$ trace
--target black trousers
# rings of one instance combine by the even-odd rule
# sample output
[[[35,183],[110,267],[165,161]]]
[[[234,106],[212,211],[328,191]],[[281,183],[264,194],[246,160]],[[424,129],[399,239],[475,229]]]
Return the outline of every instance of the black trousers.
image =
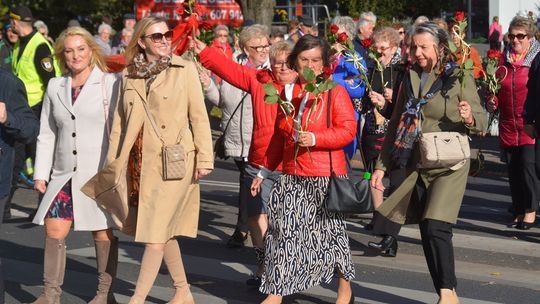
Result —
[[[236,164],[240,173],[239,178],[239,184],[240,186],[239,191],[238,208],[239,206],[236,228],[235,230],[240,232],[247,233],[248,231],[248,205],[249,201],[250,189],[248,185],[246,185],[245,179],[246,171],[246,167],[248,164],[248,162],[243,160],[235,159]]]
[[[536,161],[537,155],[536,146],[540,146],[532,144],[507,148],[505,151],[508,161],[508,172],[510,188],[512,200],[512,204],[515,216],[524,214],[526,210],[537,210],[538,208],[540,182],[537,174]]]
[[[447,222],[431,219],[422,219],[419,224],[422,245],[425,257],[432,280],[437,293],[443,288],[448,289],[453,289],[457,287],[457,280],[455,272],[454,252],[452,238],[453,237],[452,228],[453,224]],[[419,176],[412,198],[418,200],[421,206],[425,207],[427,203],[426,188],[421,178]]]

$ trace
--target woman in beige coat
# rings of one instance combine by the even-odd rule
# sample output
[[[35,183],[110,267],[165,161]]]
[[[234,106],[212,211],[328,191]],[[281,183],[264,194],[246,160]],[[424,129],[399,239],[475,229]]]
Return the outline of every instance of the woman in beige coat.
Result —
[[[485,125],[485,118],[472,76],[467,74],[464,78],[465,87],[461,93],[458,77],[459,68],[448,60],[448,34],[431,21],[413,27],[411,52],[417,61],[405,77],[390,121],[381,156],[372,177],[372,186],[383,191],[382,180],[385,170],[394,166],[406,168],[407,176],[403,182],[377,210],[378,213],[396,224],[419,223],[422,242],[427,264],[436,290],[440,297],[439,303],[450,304],[460,303],[456,293],[457,281],[455,273],[452,238],[452,226],[455,224],[465,191],[470,163],[468,159],[461,162],[460,167],[423,169],[419,168],[420,156],[418,145],[418,131],[425,133],[436,132],[458,132],[464,134],[481,131]]]
[[[211,132],[197,71],[194,64],[171,54],[171,43],[172,33],[163,19],[156,17],[147,17],[138,22],[133,38],[125,53],[129,65],[123,73],[123,94],[119,101],[113,124],[106,167],[84,186],[82,191],[95,198],[109,211],[122,231],[135,236],[135,241],[146,244],[135,291],[129,303],[143,303],[153,284],[163,259],[173,280],[176,293],[170,303],[194,303],[187,281],[176,236],[196,237],[200,203],[200,192],[198,180],[210,173],[213,168],[213,158]],[[183,147],[186,173],[182,179],[165,181],[162,170],[162,147],[178,143]]]

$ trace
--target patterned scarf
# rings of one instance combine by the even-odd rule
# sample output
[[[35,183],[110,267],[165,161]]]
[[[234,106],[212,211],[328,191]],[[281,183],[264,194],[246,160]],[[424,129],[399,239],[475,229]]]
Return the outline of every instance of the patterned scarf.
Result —
[[[146,85],[146,89],[147,95],[151,85],[156,78],[158,74],[169,67],[171,63],[171,55],[166,56],[159,59],[155,61],[149,62],[145,58],[144,54],[140,53],[133,60],[133,65],[130,71],[128,76],[131,78],[141,79],[145,79]]]
[[[391,157],[395,165],[401,168],[405,168],[412,154],[412,148],[419,135],[419,122],[422,106],[431,101],[434,97],[442,88],[445,81],[457,66],[454,62],[448,62],[428,91],[423,98],[416,98],[414,95],[410,77],[410,73],[407,73],[403,81],[403,87],[406,91],[406,101],[405,110],[401,115],[397,129],[393,148],[391,152]]]

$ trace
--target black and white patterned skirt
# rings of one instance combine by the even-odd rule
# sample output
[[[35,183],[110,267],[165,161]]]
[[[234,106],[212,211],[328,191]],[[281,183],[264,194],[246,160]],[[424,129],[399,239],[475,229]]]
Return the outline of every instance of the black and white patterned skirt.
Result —
[[[322,283],[329,283],[332,279],[336,270],[340,272],[346,280],[353,280],[355,271],[350,251],[349,240],[345,230],[345,224],[342,214],[328,212],[325,207],[329,177],[309,177],[288,175],[284,174],[275,184],[270,196],[268,210],[268,229],[264,237],[265,249],[265,268],[260,289],[261,293],[280,295],[284,296],[296,293]]]

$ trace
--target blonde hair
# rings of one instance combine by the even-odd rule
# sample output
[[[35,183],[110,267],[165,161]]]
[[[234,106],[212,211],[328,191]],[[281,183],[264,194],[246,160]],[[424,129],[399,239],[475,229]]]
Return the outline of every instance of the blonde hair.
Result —
[[[166,24],[166,20],[160,17],[152,16],[148,16],[138,21],[135,27],[132,38],[129,43],[124,54],[128,65],[130,65],[133,63],[133,59],[139,54],[145,52],[138,43],[139,39],[140,39],[144,36],[147,29],[151,26],[155,24],[162,23]]]
[[[378,29],[373,33],[373,39],[375,42],[388,41],[391,47],[398,46],[400,42],[400,38],[399,34],[397,30],[391,27],[382,27]]]
[[[78,36],[82,37],[91,50],[92,54],[90,61],[90,67],[93,68],[97,65],[100,70],[106,73],[108,70],[103,54],[101,47],[96,43],[93,37],[86,29],[77,26],[73,26],[68,28],[62,32],[58,38],[55,43],[54,48],[55,55],[57,59],[61,70],[64,75],[68,74],[70,71],[66,64],[65,53],[65,41],[68,37],[73,36]]]

